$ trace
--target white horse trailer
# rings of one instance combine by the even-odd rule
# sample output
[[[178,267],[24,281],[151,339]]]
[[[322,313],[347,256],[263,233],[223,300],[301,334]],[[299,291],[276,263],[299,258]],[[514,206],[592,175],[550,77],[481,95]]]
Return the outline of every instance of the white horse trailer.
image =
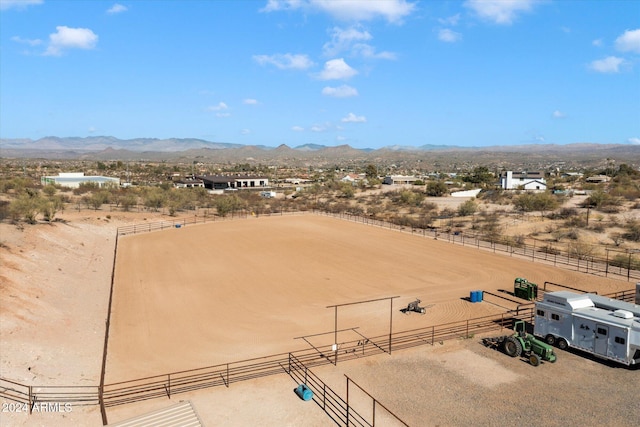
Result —
[[[589,353],[601,358],[610,360],[627,365],[633,365],[640,364],[640,318],[638,314],[639,306],[635,304],[619,301],[614,304],[605,304],[602,298],[589,294],[579,294],[567,291],[545,293],[542,301],[536,303],[536,311],[534,327],[534,334],[543,338],[548,344],[555,345],[561,349],[572,347]],[[598,304],[594,303],[594,299],[598,300]]]

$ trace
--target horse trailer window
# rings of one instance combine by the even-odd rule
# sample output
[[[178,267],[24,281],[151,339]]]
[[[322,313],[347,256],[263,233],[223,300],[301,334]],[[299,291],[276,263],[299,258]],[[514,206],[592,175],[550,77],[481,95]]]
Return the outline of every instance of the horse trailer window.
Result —
[[[624,345],[626,341],[625,340],[624,338],[620,337],[615,337],[615,343],[619,344],[623,344]]]
[[[537,315],[540,316],[544,317],[545,313],[544,310],[542,310],[538,309],[537,311]]]
[[[558,321],[560,320],[560,316],[557,314],[553,314],[552,313],[551,318],[554,320]]]
[[[597,333],[600,335],[607,335],[607,330],[604,328],[602,328],[598,327],[597,329]]]

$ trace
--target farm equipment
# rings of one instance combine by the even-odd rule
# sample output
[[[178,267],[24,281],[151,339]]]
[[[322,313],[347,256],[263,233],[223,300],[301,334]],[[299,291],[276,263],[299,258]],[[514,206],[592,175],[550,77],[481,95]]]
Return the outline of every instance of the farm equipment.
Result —
[[[406,313],[411,312],[416,312],[421,314],[425,314],[426,312],[426,308],[428,307],[420,307],[419,305],[421,301],[420,299],[416,299],[416,300],[409,303],[406,308],[401,309],[400,311],[406,314]]]
[[[538,285],[534,283],[530,282],[526,279],[522,278],[516,278],[514,282],[514,295],[519,298],[526,299],[524,300],[532,301],[536,299],[538,294]]]
[[[487,338],[483,339],[483,343],[487,346],[500,349],[506,354],[512,357],[517,357],[522,356],[526,357],[531,365],[536,366],[540,365],[541,361],[548,361],[554,364],[557,359],[551,346],[535,338],[532,334],[528,334],[525,329],[525,324],[523,320],[515,321],[514,328],[515,333],[512,335],[493,338]]]

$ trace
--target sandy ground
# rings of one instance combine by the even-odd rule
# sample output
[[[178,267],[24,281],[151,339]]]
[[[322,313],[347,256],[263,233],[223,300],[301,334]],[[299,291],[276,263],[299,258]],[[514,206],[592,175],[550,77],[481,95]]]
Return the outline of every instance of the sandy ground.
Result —
[[[395,310],[417,297],[432,305],[425,316],[394,315],[394,330],[403,330],[488,314],[500,309],[490,304],[472,304],[465,300],[471,290],[509,289],[517,275],[542,284],[546,280],[589,290],[596,287],[604,292],[632,288],[629,283],[582,274],[375,227],[322,217],[309,216],[257,217],[120,237],[106,383],[306,348],[297,336],[333,331],[333,312],[327,305],[395,296]],[[151,215],[124,215],[101,212],[61,214],[69,222],[25,227],[24,232],[9,224],[0,224],[1,255],[0,366],[2,376],[25,384],[68,385],[98,385],[116,226],[160,219]],[[293,395],[294,381],[284,375],[232,385],[230,389],[208,390],[176,397],[192,399],[206,425],[301,425],[332,425],[323,412]],[[86,408],[63,414],[0,414],[0,425],[101,425],[98,408]],[[389,309],[385,302],[340,309],[339,328],[356,327],[367,336],[386,331]],[[116,421],[175,402],[163,399],[108,409],[109,421]],[[367,367],[374,362],[364,359],[343,365]],[[431,354],[436,348],[422,352],[413,349],[406,354]],[[332,339],[321,336],[315,344],[329,344]],[[335,374],[343,382],[342,371],[327,372],[328,378]],[[403,358],[401,351],[387,359]],[[444,422],[439,425],[460,425]]]

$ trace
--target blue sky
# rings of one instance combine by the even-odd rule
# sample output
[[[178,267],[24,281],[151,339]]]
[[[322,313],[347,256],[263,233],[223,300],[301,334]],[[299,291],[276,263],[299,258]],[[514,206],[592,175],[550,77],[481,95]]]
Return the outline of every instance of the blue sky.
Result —
[[[28,138],[107,135],[122,138],[199,138],[211,141],[270,146],[314,144],[375,148],[392,145],[420,146],[426,144],[468,146],[591,143],[640,144],[640,1],[503,0],[497,1],[322,0],[160,1],[0,0],[0,138]]]

